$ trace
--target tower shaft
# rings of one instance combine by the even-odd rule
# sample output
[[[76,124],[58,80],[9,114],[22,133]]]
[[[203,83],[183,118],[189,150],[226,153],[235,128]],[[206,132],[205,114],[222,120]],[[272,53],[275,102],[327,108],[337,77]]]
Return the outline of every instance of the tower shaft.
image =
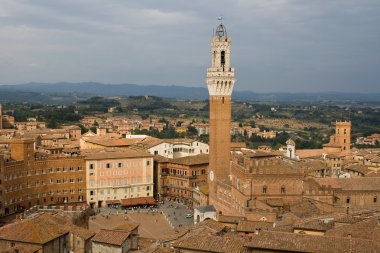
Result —
[[[217,28],[216,32],[211,41],[211,54],[212,62],[211,67],[207,69],[207,84],[210,97],[210,130],[209,175],[209,190],[210,204],[217,200],[217,183],[229,184],[230,180],[230,148],[231,138],[230,134],[231,116],[231,96],[235,82],[234,69],[230,67],[230,54],[231,38],[227,36],[226,28],[221,24]]]

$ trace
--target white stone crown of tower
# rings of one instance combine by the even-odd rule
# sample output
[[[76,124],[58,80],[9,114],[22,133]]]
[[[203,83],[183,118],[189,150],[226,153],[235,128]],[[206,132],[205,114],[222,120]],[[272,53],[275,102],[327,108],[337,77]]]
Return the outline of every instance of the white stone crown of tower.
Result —
[[[235,77],[234,68],[230,68],[230,54],[231,38],[227,36],[227,32],[225,26],[221,23],[217,28],[215,33],[212,38],[211,44],[212,52],[211,51],[212,59],[212,63],[211,67],[207,69],[207,84],[210,97],[211,96],[231,96],[235,82]]]

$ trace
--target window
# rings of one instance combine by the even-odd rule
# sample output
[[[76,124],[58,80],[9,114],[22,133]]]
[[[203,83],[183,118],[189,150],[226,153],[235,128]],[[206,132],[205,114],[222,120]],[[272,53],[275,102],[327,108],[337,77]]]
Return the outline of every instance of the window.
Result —
[[[111,168],[111,164],[109,163],[107,163],[106,166],[106,168]]]
[[[377,196],[374,196],[373,201],[375,203],[377,203]]]
[[[347,197],[346,202],[348,205],[350,203],[350,199],[351,198]]]
[[[267,193],[267,186],[263,186],[262,191],[262,193]]]
[[[146,161],[146,165],[149,166],[150,165],[150,161]]]
[[[82,171],[83,170],[81,166],[78,166],[78,171]]]
[[[221,51],[221,66],[223,66],[224,68],[225,62],[225,51]]]
[[[90,164],[89,167],[90,169],[94,169],[94,164]]]
[[[74,171],[74,167],[72,165],[69,170],[72,171]]]
[[[281,186],[281,192],[283,195],[286,191],[285,190],[285,186]]]
[[[53,185],[54,181],[51,177],[50,182],[51,185],[52,183]]]

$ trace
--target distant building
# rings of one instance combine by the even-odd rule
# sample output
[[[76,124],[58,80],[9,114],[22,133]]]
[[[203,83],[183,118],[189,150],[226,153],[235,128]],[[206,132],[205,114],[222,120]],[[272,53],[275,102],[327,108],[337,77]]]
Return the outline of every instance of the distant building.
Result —
[[[285,156],[292,159],[296,159],[297,158],[296,151],[296,146],[295,142],[291,139],[290,139],[286,142],[287,148],[286,146]]]
[[[341,152],[348,153],[350,152],[351,140],[351,122],[349,121],[336,121],[335,124],[335,135],[331,136],[330,137],[330,143],[326,144],[323,145],[323,149],[325,153],[339,153]]]
[[[277,135],[278,134],[274,131],[265,131],[265,130],[262,132],[258,132],[256,135],[262,138],[267,139],[272,139],[276,137]]]
[[[366,137],[359,137],[357,138],[355,143],[361,145],[368,145],[373,146],[380,142],[380,134],[376,133],[375,133],[371,135]]]

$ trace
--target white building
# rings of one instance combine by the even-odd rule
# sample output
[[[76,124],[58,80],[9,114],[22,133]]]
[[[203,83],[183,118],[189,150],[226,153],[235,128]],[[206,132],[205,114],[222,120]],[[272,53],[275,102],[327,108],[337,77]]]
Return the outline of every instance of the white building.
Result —
[[[188,156],[192,156],[202,154],[209,154],[209,145],[192,139],[181,138],[179,139],[159,139],[150,137],[140,142],[135,144],[135,146],[139,146],[147,150],[150,154],[155,155],[159,155],[168,158],[178,158]]]
[[[286,145],[287,143],[287,147],[285,152],[285,156],[292,159],[298,159],[298,156],[296,154],[296,146],[295,142],[291,139],[289,139],[288,141],[287,139]]]
[[[194,209],[194,224],[196,224],[203,221],[207,219],[210,219],[217,220],[217,212],[213,205],[208,205],[204,206],[199,206],[195,208]]]

